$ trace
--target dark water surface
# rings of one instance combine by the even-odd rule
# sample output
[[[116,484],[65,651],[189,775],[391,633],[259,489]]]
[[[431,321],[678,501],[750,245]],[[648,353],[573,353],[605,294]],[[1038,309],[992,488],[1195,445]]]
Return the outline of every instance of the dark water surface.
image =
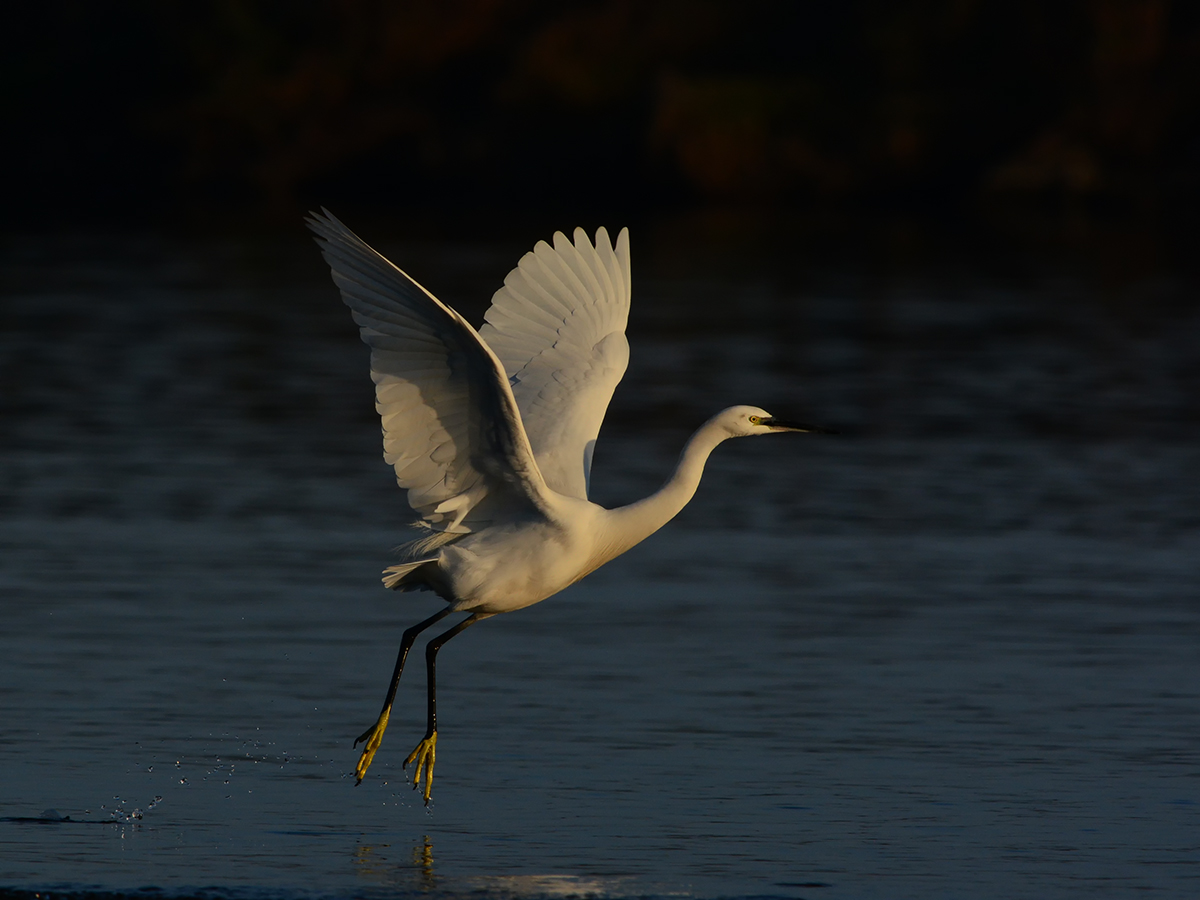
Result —
[[[717,450],[696,500],[663,532],[553,600],[473,629],[440,654],[440,749],[431,810],[405,785],[401,762],[423,732],[423,672],[406,675],[384,745],[363,785],[354,787],[352,740],[376,717],[401,630],[438,608],[436,598],[386,593],[377,578],[400,534],[401,498],[381,457],[363,348],[313,249],[299,233],[284,240],[196,242],[125,238],[9,239],[3,246],[0,473],[0,887],[251,891],[345,896],[417,891],[497,896],[636,895],[888,898],[1200,895],[1200,308],[1189,285],[1163,276],[1104,287],[1077,275],[858,278],[831,270],[794,281],[784,257],[740,268],[675,256],[660,240],[635,241],[633,363],[596,452],[595,498],[608,506],[640,497],[666,476],[689,429],[722,406],[742,401],[842,427],[840,438],[792,436],[730,443]],[[475,320],[523,245],[380,243],[399,263]]]

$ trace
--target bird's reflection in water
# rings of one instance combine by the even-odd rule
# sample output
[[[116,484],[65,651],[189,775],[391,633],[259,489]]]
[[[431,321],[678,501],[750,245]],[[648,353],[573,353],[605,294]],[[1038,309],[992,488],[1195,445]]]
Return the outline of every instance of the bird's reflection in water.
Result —
[[[468,881],[475,890],[517,897],[559,898],[578,897],[599,898],[625,895],[628,891],[629,879],[620,877],[588,876],[579,876],[560,874],[489,876],[473,878]]]
[[[413,869],[419,871],[421,886],[428,889],[433,889],[435,885],[432,844],[426,835],[419,845],[414,845],[412,849],[412,863]]]
[[[446,890],[502,895],[515,898],[606,897],[629,894],[630,879],[622,877],[586,876],[558,874],[501,875],[455,878],[438,880],[434,872],[433,848],[429,836],[413,844],[407,862],[392,861],[390,844],[359,844],[353,853],[356,872],[365,879],[390,888],[425,891]],[[660,889],[651,893],[665,893]]]
[[[432,890],[436,888],[432,845],[428,835],[412,846],[409,863],[393,863],[390,858],[391,844],[358,844],[354,851],[353,860],[357,873],[364,878],[392,886],[401,886],[411,889]]]

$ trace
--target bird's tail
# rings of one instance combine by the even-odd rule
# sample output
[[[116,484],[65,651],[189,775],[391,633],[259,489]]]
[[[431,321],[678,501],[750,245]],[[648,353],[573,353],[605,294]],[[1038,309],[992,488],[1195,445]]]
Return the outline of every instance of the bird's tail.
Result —
[[[439,562],[440,548],[461,538],[464,534],[435,531],[396,547],[395,550],[404,561],[384,569],[383,585],[391,589],[403,589],[412,583],[407,580],[418,568],[426,564]]]
[[[400,589],[404,587],[405,579],[418,568],[428,563],[437,563],[438,557],[412,561],[397,565],[391,566],[383,570],[384,576],[382,580],[385,587],[392,589]]]

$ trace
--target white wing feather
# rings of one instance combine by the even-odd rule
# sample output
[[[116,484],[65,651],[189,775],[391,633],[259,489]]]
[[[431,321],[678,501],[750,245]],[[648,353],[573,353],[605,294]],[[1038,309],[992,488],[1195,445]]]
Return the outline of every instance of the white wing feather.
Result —
[[[504,509],[507,519],[521,506],[531,513],[541,509],[545,486],[520,419],[517,405],[500,361],[468,323],[326,212],[307,219],[342,295],[371,350],[371,376],[376,385],[377,409],[382,419],[385,460],[394,467],[399,486],[407,491],[408,503],[435,532],[467,533],[486,524],[498,509]]]
[[[547,485],[558,492],[583,499],[587,497],[593,448],[610,400],[628,365],[629,351],[625,336],[631,293],[628,229],[621,230],[614,249],[605,228],[598,229],[594,247],[582,229],[575,229],[573,245],[561,232],[554,234],[554,247],[540,241],[507,276],[504,287],[497,291],[479,334],[502,362],[540,471]]]

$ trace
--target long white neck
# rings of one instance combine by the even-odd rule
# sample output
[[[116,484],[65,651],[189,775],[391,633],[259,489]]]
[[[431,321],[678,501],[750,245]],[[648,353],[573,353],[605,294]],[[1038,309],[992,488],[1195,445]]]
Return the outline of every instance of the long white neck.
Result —
[[[699,428],[686,443],[674,473],[658,491],[637,502],[612,510],[610,514],[608,539],[612,542],[610,559],[629,549],[659,529],[677,515],[695,494],[703,473],[704,466],[713,449],[732,435],[714,417]]]

